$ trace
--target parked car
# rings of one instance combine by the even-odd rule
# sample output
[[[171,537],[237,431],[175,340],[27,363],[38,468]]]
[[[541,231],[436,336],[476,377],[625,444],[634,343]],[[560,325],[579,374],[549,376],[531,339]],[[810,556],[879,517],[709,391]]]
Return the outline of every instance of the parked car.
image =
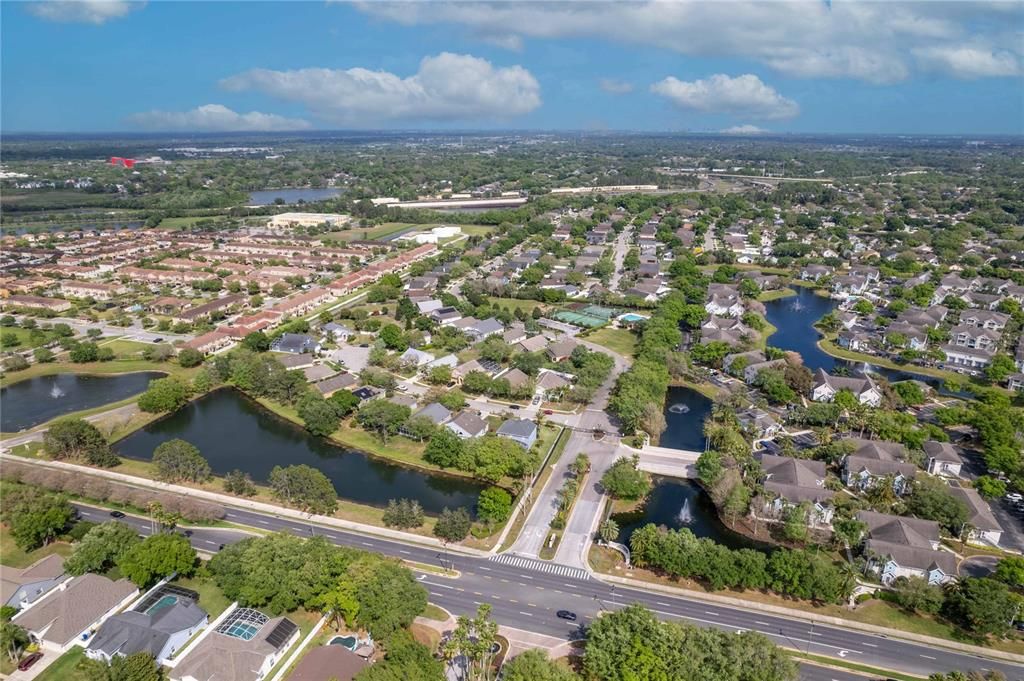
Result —
[[[559,610],[556,614],[557,617],[569,621],[577,621],[577,615],[573,612],[566,610]]]
[[[1006,499],[1012,502],[1019,502],[1024,501],[1024,497],[1019,493],[1007,493],[1005,496]]]
[[[26,671],[32,667],[37,661],[43,657],[43,652],[33,652],[20,661],[17,667],[18,671]]]
[[[125,513],[116,510],[110,512],[110,516],[114,518],[123,518],[125,517]]]

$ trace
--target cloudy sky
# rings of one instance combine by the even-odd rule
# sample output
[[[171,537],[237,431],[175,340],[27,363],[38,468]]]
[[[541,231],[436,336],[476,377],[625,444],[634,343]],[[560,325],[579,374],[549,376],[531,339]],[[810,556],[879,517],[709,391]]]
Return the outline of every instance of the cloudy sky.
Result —
[[[645,2],[277,2],[88,1],[4,2],[0,5],[3,131],[188,131],[332,129],[616,129],[685,131],[1024,134],[1024,2],[835,0],[722,0]]]

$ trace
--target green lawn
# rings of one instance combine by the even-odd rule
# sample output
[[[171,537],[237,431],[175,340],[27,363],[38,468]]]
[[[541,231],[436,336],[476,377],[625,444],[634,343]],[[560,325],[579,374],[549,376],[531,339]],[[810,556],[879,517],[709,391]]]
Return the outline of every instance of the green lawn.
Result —
[[[23,350],[45,344],[55,339],[55,335],[51,332],[44,331],[44,340],[36,345],[31,344],[29,340],[32,330],[25,329],[20,327],[15,326],[13,327],[0,327],[0,334],[13,334],[19,339],[19,344],[5,349],[16,350]]]
[[[197,577],[187,578],[180,577],[173,582],[178,586],[195,591],[199,594],[199,604],[208,614],[211,621],[225,611],[232,602],[223,593],[212,578],[201,578]]]
[[[111,349],[118,358],[135,359],[140,359],[142,352],[154,345],[150,343],[144,343],[136,341],[118,339],[107,342],[101,342],[99,346]]]
[[[411,228],[420,228],[427,229],[427,226],[420,226],[409,223],[395,223],[383,223],[379,225],[365,228],[354,225],[351,230],[345,230],[335,231],[322,235],[326,238],[345,241],[349,241],[367,239],[380,239]]]
[[[638,340],[635,334],[628,330],[606,327],[597,330],[583,337],[584,339],[607,348],[625,357],[630,358],[634,356]]]
[[[37,681],[94,681],[95,677],[86,669],[82,669],[87,660],[83,647],[74,646],[55,661],[40,674],[36,677]],[[49,656],[54,653],[45,653]]]
[[[5,526],[0,526],[0,564],[14,568],[24,568],[42,558],[54,553],[66,557],[73,551],[71,544],[58,541],[32,551],[27,552],[18,547]]]
[[[544,311],[548,310],[550,306],[535,300],[529,299],[508,298],[500,297],[487,297],[488,305],[492,306],[496,304],[501,308],[507,308],[514,312],[517,308],[531,313],[535,307],[539,307]]]
[[[763,292],[757,297],[758,301],[765,302],[788,297],[795,296],[796,292],[789,288],[781,288],[783,289],[772,290]]]
[[[175,362],[154,362],[138,359],[116,359],[109,362],[78,363],[60,362],[41,364],[34,364],[24,370],[4,374],[2,385],[9,385],[35,377],[66,373],[104,375],[135,372],[152,371],[158,371],[190,380],[198,372],[198,368],[186,369],[181,367]]]

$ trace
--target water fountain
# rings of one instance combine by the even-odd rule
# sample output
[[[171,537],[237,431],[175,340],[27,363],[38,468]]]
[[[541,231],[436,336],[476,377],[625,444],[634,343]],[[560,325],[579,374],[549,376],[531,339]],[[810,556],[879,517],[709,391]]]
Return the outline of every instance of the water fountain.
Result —
[[[684,525],[689,525],[694,521],[693,516],[689,506],[690,500],[686,498],[678,516],[679,522]]]
[[[669,411],[674,414],[687,414],[690,410],[689,406],[684,403],[677,403],[669,406]]]
[[[804,304],[799,300],[795,300],[790,305],[790,309],[798,312],[804,309]]]
[[[54,384],[51,389],[49,393],[51,398],[56,399],[63,397],[65,393],[58,385]]]

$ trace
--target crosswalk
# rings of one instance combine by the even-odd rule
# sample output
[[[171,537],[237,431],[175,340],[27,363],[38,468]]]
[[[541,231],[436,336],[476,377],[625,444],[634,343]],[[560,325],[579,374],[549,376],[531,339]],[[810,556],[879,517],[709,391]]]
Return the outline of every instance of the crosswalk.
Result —
[[[490,557],[490,561],[496,562],[518,568],[547,573],[582,580],[590,580],[590,574],[586,570],[562,565],[540,560],[536,560],[508,554],[498,554]]]

